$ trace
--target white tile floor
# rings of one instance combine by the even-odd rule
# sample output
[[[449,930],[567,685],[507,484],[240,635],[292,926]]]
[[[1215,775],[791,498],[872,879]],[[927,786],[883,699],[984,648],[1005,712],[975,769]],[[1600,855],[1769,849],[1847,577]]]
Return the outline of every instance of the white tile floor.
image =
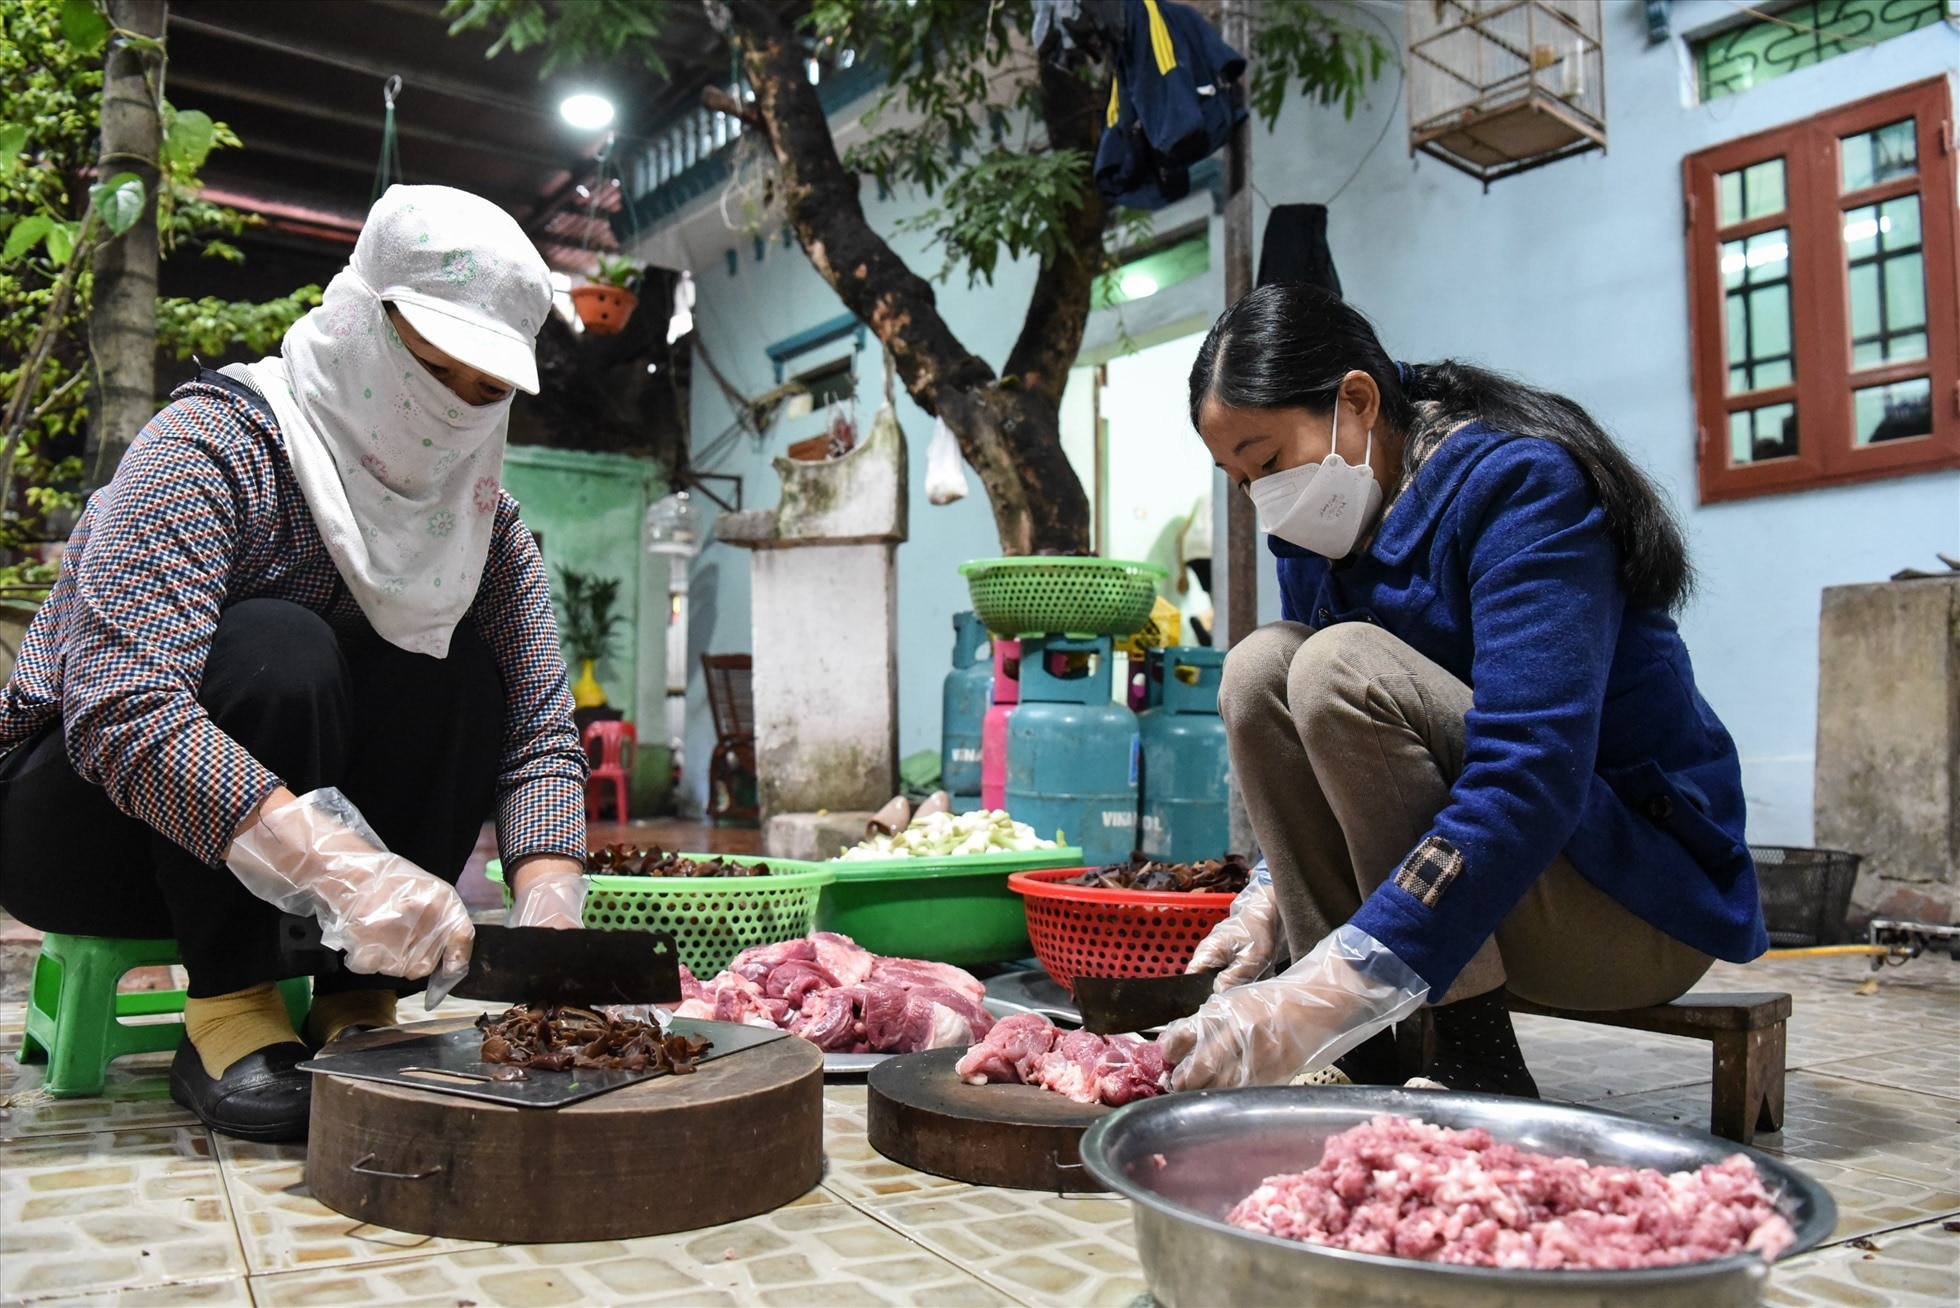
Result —
[[[977,1188],[911,1171],[879,1157],[865,1142],[863,1086],[836,1085],[826,1091],[826,1176],[820,1188],[772,1214],[701,1232],[598,1244],[499,1246],[435,1239],[359,1224],[316,1203],[304,1190],[302,1148],[216,1140],[167,1099],[165,1054],[118,1062],[101,1099],[50,1101],[36,1095],[40,1069],[15,1065],[22,1008],[0,1004],[0,1301],[9,1304],[426,1304],[457,1308],[598,1303],[701,1305],[1139,1305],[1147,1294],[1122,1201]],[[1830,1245],[1777,1268],[1768,1293],[1771,1304],[1949,1308],[1960,1301],[1960,966],[1928,958],[1883,974],[1876,993],[1859,993],[1871,974],[1856,959],[1717,968],[1703,990],[1787,990],[1794,995],[1787,1129],[1757,1141],[1814,1174],[1836,1195],[1842,1219]],[[1709,1050],[1704,1043],[1522,1017],[1519,1034],[1545,1096],[1702,1127],[1708,1110]]]

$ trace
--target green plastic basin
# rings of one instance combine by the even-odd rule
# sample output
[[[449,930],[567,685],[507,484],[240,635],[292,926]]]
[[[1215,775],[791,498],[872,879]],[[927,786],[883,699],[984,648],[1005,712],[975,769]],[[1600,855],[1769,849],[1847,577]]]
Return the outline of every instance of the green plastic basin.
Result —
[[[1069,846],[1045,850],[926,859],[832,861],[821,866],[834,870],[837,878],[823,889],[817,912],[816,929],[842,933],[873,953],[967,966],[1030,957],[1025,904],[1006,884],[1012,872],[1081,865],[1081,850]]]

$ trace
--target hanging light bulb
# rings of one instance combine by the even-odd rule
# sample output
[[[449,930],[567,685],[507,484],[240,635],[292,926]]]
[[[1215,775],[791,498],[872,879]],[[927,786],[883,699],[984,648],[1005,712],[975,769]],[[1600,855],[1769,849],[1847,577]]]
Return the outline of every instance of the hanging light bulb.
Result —
[[[566,97],[559,106],[561,115],[570,125],[581,130],[595,130],[605,127],[612,122],[615,111],[611,102],[603,96],[591,93],[579,93]]]

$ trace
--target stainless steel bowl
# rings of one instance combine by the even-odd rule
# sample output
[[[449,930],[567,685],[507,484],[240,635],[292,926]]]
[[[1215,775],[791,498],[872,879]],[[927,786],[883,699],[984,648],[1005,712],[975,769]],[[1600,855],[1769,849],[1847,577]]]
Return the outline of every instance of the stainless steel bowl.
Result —
[[[1132,1200],[1138,1250],[1151,1292],[1167,1308],[1279,1304],[1434,1308],[1656,1305],[1751,1305],[1759,1303],[1768,1269],[1761,1257],[1745,1255],[1681,1266],[1622,1271],[1519,1271],[1429,1263],[1325,1248],[1242,1230],[1223,1221],[1225,1214],[1269,1176],[1314,1167],[1329,1136],[1387,1112],[1453,1128],[1484,1127],[1496,1139],[1535,1151],[1670,1172],[1693,1169],[1742,1152],[1756,1165],[1798,1238],[1785,1257],[1820,1243],[1836,1225],[1835,1203],[1818,1183],[1766,1154],[1686,1129],[1651,1124],[1604,1111],[1496,1096],[1364,1087],[1285,1087],[1176,1095],[1143,1101],[1117,1111],[1090,1128],[1080,1154],[1099,1182]]]

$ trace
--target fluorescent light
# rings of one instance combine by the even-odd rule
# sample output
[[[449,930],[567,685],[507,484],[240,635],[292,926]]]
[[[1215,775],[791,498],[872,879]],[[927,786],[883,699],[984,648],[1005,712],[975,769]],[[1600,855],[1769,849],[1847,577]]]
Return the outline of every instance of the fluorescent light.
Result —
[[[1881,232],[1888,233],[1893,229],[1890,217],[1882,217],[1876,220],[1865,219],[1847,223],[1843,229],[1844,240],[1849,243],[1869,240]]]
[[[560,115],[571,125],[581,130],[595,130],[608,126],[613,120],[615,111],[611,102],[602,96],[590,93],[580,93],[569,96],[560,103]]]
[[[1743,272],[1747,266],[1747,261],[1741,253],[1731,253],[1723,256],[1720,264],[1720,268],[1723,274],[1731,276]]]
[[[1122,277],[1119,288],[1125,299],[1140,299],[1154,294],[1159,288],[1158,281],[1148,274],[1141,272],[1131,272]]]

